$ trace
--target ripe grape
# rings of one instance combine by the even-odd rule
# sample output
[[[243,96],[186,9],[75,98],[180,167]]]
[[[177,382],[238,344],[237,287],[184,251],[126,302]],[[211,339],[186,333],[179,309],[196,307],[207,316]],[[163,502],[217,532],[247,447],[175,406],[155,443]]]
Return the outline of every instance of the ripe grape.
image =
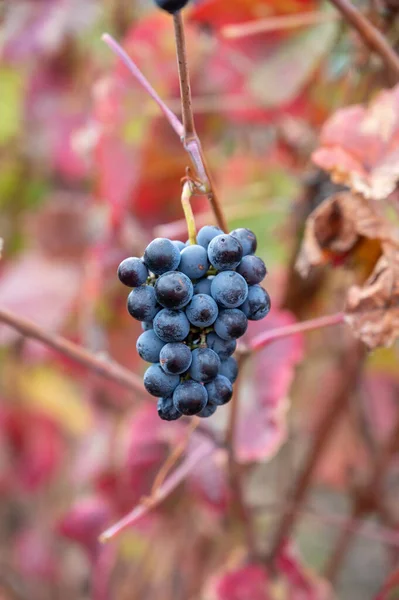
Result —
[[[171,342],[182,342],[187,336],[190,329],[190,324],[184,312],[168,309],[161,309],[156,315],[154,319],[154,331],[161,340],[168,343]]]
[[[221,271],[231,270],[237,267],[241,260],[243,255],[243,250],[240,242],[233,236],[227,234],[223,234],[217,236],[210,241],[208,248],[208,257],[211,264],[217,269]]]
[[[189,371],[190,376],[195,380],[202,383],[208,382],[215,378],[218,373],[221,363],[220,359],[214,351],[208,348],[197,348],[192,353],[192,362]]]
[[[196,381],[188,380],[181,383],[176,388],[173,394],[173,402],[176,409],[183,414],[188,416],[198,414],[207,405],[208,397],[205,387]]]
[[[148,269],[140,259],[136,257],[129,257],[121,262],[118,268],[118,276],[121,282],[125,285],[129,287],[137,287],[145,283],[147,279],[148,275]]]
[[[206,341],[207,347],[213,350],[219,357],[223,361],[227,360],[235,351],[237,344],[236,340],[224,340],[219,337],[216,333],[210,332],[206,337]]]
[[[215,413],[217,409],[217,405],[208,401],[208,402],[204,408],[197,414],[197,416],[203,418],[207,418],[211,416]]]
[[[210,296],[211,294],[211,285],[214,278],[214,276],[209,276],[201,279],[194,284],[194,294],[206,294]]]
[[[173,271],[162,274],[157,280],[155,286],[155,292],[158,303],[162,305],[163,307],[173,309],[178,309],[182,308],[189,303],[193,295],[193,285],[190,279],[184,274],[179,271]]]
[[[171,395],[180,382],[180,379],[178,375],[174,375],[166,374],[161,367],[160,364],[154,364],[147,369],[144,375],[144,385],[147,391],[152,395],[158,397],[166,397]]]
[[[269,295],[260,285],[255,285],[249,287],[247,300],[242,305],[240,309],[247,317],[250,320],[256,321],[264,318],[269,312],[271,307],[271,303]]]
[[[155,0],[156,3],[158,7],[167,12],[171,14],[173,14],[178,11],[185,7],[188,4],[189,0]]]
[[[192,353],[189,347],[182,343],[168,343],[162,347],[159,360],[161,366],[166,373],[171,374],[181,374],[188,370],[192,361]]]
[[[219,227],[206,225],[206,226],[202,227],[197,234],[197,243],[207,249],[210,242],[215,237],[224,233]]]
[[[221,307],[228,308],[235,308],[243,304],[248,294],[248,286],[244,278],[239,274],[233,271],[223,271],[217,275],[212,282],[211,287],[211,292],[212,296]]]
[[[195,294],[186,308],[186,314],[190,322],[195,326],[203,328],[210,326],[215,322],[219,311],[216,303],[212,297],[205,294]]]
[[[138,353],[140,357],[144,360],[148,362],[155,363],[159,362],[160,353],[161,349],[165,346],[165,343],[158,338],[153,329],[151,329],[141,334],[137,340],[136,347]]]
[[[154,288],[148,285],[143,285],[133,289],[128,296],[127,305],[128,311],[132,317],[140,321],[150,321],[153,319],[160,309],[159,305],[157,303]]]
[[[265,265],[263,261],[260,257],[252,255],[244,256],[240,264],[237,268],[237,273],[243,276],[246,281],[248,285],[252,285],[259,284],[263,280],[266,275],[267,271]]]
[[[219,315],[214,324],[215,333],[224,340],[229,340],[236,339],[242,336],[246,331],[248,324],[247,318],[241,310],[237,309],[224,309],[219,312]]]
[[[157,405],[157,411],[159,416],[162,420],[171,421],[179,419],[182,415],[176,408],[173,403],[172,396],[164,398],[159,398]]]
[[[255,234],[251,230],[244,228],[238,228],[230,233],[230,235],[237,239],[241,243],[243,250],[243,256],[254,254],[256,250],[257,246],[257,240]]]
[[[169,239],[163,238],[155,238],[147,247],[144,253],[144,263],[152,273],[160,275],[169,271],[174,271],[179,266],[180,260],[180,253],[177,247]]]
[[[219,370],[219,375],[223,375],[229,379],[233,384],[236,380],[238,375],[238,366],[237,362],[235,358],[231,356],[226,360],[221,362],[221,366]]]
[[[179,270],[192,279],[199,279],[205,276],[209,268],[209,264],[207,252],[202,246],[196,244],[194,245],[190,245],[184,248],[180,253],[181,258],[179,266]]]
[[[216,378],[205,386],[208,396],[209,402],[216,405],[220,406],[225,404],[231,400],[233,393],[233,389],[232,384],[229,379],[222,375],[218,375]]]

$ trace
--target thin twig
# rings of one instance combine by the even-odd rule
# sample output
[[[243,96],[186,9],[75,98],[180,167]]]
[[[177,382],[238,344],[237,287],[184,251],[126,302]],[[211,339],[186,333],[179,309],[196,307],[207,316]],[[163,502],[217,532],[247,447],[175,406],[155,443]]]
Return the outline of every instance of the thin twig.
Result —
[[[157,491],[156,495],[144,503],[140,503],[129,513],[119,521],[104,532],[100,537],[100,541],[105,542],[109,541],[117,535],[140,520],[149,510],[154,508],[160,504],[192,471],[197,463],[204,460],[208,455],[212,453],[214,449],[208,442],[201,445],[189,456],[182,462]]]
[[[131,391],[137,392],[144,398],[146,394],[141,378],[118,364],[109,360],[104,359],[94,354],[80,346],[58,335],[47,332],[31,322],[21,318],[6,310],[0,308],[0,321],[10,326],[18,331],[24,336],[38,341],[79,363],[90,370],[95,372],[105,378],[115,382]]]
[[[238,355],[237,359],[238,365],[238,377],[235,383],[233,396],[229,406],[229,414],[225,441],[228,453],[228,471],[230,487],[232,498],[232,512],[237,514],[243,526],[246,538],[247,546],[252,556],[256,557],[256,544],[251,513],[248,509],[245,502],[241,472],[241,468],[236,459],[235,449],[235,445],[238,417],[240,386],[243,363],[247,357]]]
[[[357,31],[367,46],[379,55],[387,68],[395,74],[396,78],[399,78],[399,57],[395,51],[390,45],[386,38],[349,0],[329,0],[342,14],[346,19]]]
[[[295,523],[299,510],[308,490],[316,466],[330,439],[334,429],[349,401],[350,394],[356,385],[361,367],[363,363],[364,347],[357,342],[345,354],[342,367],[343,371],[339,386],[333,390],[333,396],[328,403],[324,414],[321,419],[304,466],[293,486],[288,506],[284,511],[268,557],[268,562],[273,563],[285,541],[288,537]]]
[[[188,64],[183,21],[181,13],[177,12],[173,16],[180,87],[184,133],[183,134],[183,143],[185,148],[190,155],[198,177],[204,186],[204,190],[207,195],[216,219],[217,223],[222,230],[228,232],[228,226],[220,202],[216,193],[215,186],[202,149],[200,141],[196,133],[195,129],[192,105],[189,70]]]
[[[334,21],[340,18],[340,15],[334,12],[329,13],[318,11],[315,11],[306,13],[290,15],[282,15],[259,19],[234,25],[228,25],[223,27],[221,32],[224,37],[231,39],[235,39],[269,32],[316,25],[322,23]]]
[[[307,331],[315,330],[334,325],[339,324],[344,322],[344,313],[340,312],[334,314],[305,321],[270,330],[259,334],[253,338],[247,348],[242,349],[244,354],[258,351],[260,350],[269,344],[279,339]]]
[[[193,194],[192,183],[188,180],[186,180],[183,186],[181,198],[181,203],[185,217],[185,221],[188,233],[189,240],[190,244],[196,244],[196,225],[194,216],[193,211],[191,205],[191,199]]]
[[[338,536],[336,544],[324,570],[324,577],[333,584],[339,572],[344,557],[348,551],[353,538],[357,533],[359,528],[361,527],[361,521],[359,521],[359,515],[355,510],[352,515],[347,520]]]

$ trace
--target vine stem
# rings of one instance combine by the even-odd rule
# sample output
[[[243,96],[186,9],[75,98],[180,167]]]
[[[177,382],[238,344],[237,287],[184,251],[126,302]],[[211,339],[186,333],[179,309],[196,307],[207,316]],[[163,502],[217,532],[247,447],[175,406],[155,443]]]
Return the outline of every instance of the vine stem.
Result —
[[[196,236],[196,227],[195,220],[191,205],[191,200],[193,193],[192,184],[188,179],[183,185],[182,193],[181,198],[181,202],[184,214],[188,232],[189,240],[190,244],[196,244],[197,241]]]
[[[177,59],[180,87],[183,124],[183,134],[182,139],[184,147],[190,155],[198,177],[203,184],[204,190],[207,195],[218,225],[223,231],[227,232],[228,228],[225,216],[215,189],[215,185],[204,155],[199,138],[196,132],[193,113],[189,71],[183,20],[180,10],[173,15]]]
[[[21,318],[6,310],[0,308],[0,321],[10,326],[18,331],[24,336],[38,341],[96,373],[107,379],[115,382],[131,391],[137,391],[142,397],[147,395],[140,377],[126,369],[117,363],[105,359],[98,356],[78,345],[58,335],[46,331],[29,321]]]
[[[354,29],[356,29],[360,36],[368,47],[379,55],[386,66],[399,80],[399,57],[382,33],[352,4],[350,0],[329,0],[340,12]]]
[[[330,439],[335,427],[348,404],[350,395],[357,382],[362,365],[365,352],[364,348],[356,341],[342,359],[342,375],[337,388],[333,390],[333,396],[327,402],[327,406],[322,416],[304,466],[293,486],[287,508],[284,511],[278,527],[267,559],[269,564],[273,564],[280,551],[291,532],[312,479],[316,466]],[[326,390],[326,397],[329,390]]]

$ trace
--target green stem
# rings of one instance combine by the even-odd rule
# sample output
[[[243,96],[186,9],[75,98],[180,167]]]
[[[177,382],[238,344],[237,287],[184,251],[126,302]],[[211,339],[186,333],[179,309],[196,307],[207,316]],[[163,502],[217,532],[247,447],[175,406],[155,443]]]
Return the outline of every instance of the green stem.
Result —
[[[194,216],[191,205],[190,201],[192,196],[192,188],[190,182],[186,181],[183,186],[182,194],[181,198],[181,202],[184,213],[185,218],[187,225],[189,240],[191,245],[192,245],[197,243],[196,234],[196,228]]]

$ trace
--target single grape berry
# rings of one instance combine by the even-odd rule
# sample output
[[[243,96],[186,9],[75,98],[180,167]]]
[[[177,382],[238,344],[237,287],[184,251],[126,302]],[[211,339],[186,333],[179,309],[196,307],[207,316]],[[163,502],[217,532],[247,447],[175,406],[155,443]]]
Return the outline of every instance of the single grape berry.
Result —
[[[221,363],[221,366],[219,370],[219,374],[227,377],[233,384],[236,380],[238,375],[238,366],[237,362],[235,358],[231,356],[227,359]]]
[[[179,270],[189,277],[191,279],[199,279],[205,276],[209,267],[207,252],[202,246],[196,244],[194,245],[190,245],[184,248],[181,252],[181,258],[179,266]]]
[[[151,329],[142,333],[137,340],[136,344],[136,348],[139,355],[142,359],[148,362],[155,363],[159,362],[160,353],[161,349],[165,346],[165,343],[158,338],[153,329]]]
[[[235,308],[243,304],[248,294],[248,286],[245,280],[241,275],[234,271],[223,271],[217,275],[212,282],[211,287],[211,292],[212,296],[221,307],[228,308]]]
[[[159,361],[164,371],[169,374],[181,374],[188,370],[192,361],[192,354],[190,348],[186,345],[182,343],[169,343],[164,345],[160,352],[160,356]]]
[[[166,398],[159,398],[157,405],[157,410],[159,417],[163,420],[167,421],[171,421],[179,419],[182,415],[176,408],[173,403],[172,397],[168,397]]]
[[[160,275],[169,271],[174,271],[179,266],[180,260],[180,253],[177,247],[169,239],[163,238],[155,238],[147,247],[144,253],[144,263],[152,273]]]
[[[190,279],[185,275],[179,271],[171,271],[160,276],[157,280],[155,286],[155,293],[158,303],[162,305],[163,307],[173,309],[180,309],[187,305],[190,301],[193,295],[193,285]]]
[[[269,312],[271,307],[271,303],[269,295],[260,285],[249,286],[247,300],[240,306],[240,310],[246,315],[249,320],[256,321],[263,319]]]
[[[151,321],[143,321],[142,320],[141,325],[143,331],[147,331],[153,329],[153,322]]]
[[[202,227],[197,234],[197,243],[207,249],[210,242],[215,237],[224,233],[219,227],[206,225],[206,226]]]
[[[165,373],[159,364],[154,364],[147,369],[144,375],[144,386],[151,395],[158,397],[166,397],[171,395],[180,382],[180,379],[178,375],[170,375]]]
[[[210,296],[211,294],[211,285],[214,278],[214,276],[208,276],[197,281],[194,285],[194,294],[205,294]]]
[[[248,320],[244,313],[238,309],[227,309],[219,311],[219,315],[214,324],[215,333],[224,340],[229,340],[236,339],[244,335],[248,326]]]
[[[206,337],[206,343],[207,347],[213,350],[219,357],[223,361],[227,360],[236,350],[237,343],[235,339],[229,340],[224,340],[215,333],[211,331]]]
[[[180,253],[186,246],[187,245],[183,242],[179,240],[173,240],[172,243],[176,246]]]
[[[148,269],[140,259],[136,257],[129,257],[121,262],[118,268],[118,276],[121,282],[125,285],[129,287],[137,287],[145,283],[147,279],[148,275]]]
[[[203,418],[207,418],[211,416],[215,413],[217,409],[217,405],[212,403],[208,402],[204,408],[197,414],[197,416]]]
[[[195,294],[186,308],[186,315],[191,324],[198,327],[204,328],[213,324],[217,318],[219,310],[215,301],[212,297],[205,294]]]
[[[189,380],[183,382],[177,386],[173,394],[173,402],[176,409],[183,414],[188,416],[197,414],[203,410],[207,403],[208,397],[205,387],[196,381]]]
[[[265,277],[267,273],[266,267],[263,261],[260,257],[252,255],[245,255],[240,264],[237,268],[237,273],[243,276],[246,281],[248,285],[252,285],[259,284]]]
[[[127,301],[127,308],[131,316],[140,321],[150,321],[153,319],[160,309],[159,305],[157,303],[154,288],[151,286],[143,285],[132,290],[129,295]]]
[[[171,14],[173,14],[185,7],[188,4],[189,0],[155,0],[157,6],[163,10]]]
[[[222,375],[218,375],[216,378],[205,386],[208,396],[208,403],[215,404],[219,406],[223,405],[230,401],[232,397],[233,393],[233,389],[232,384],[229,379]]]
[[[154,330],[157,336],[163,341],[167,343],[172,342],[182,342],[188,335],[190,328],[190,324],[184,312],[167,309],[163,309],[154,317]]]
[[[211,264],[218,270],[222,271],[231,270],[237,267],[241,260],[243,255],[243,250],[240,242],[233,236],[227,234],[223,234],[217,236],[210,241],[208,248],[208,257]]]
[[[241,243],[243,250],[243,256],[255,253],[257,246],[257,240],[255,234],[251,230],[244,228],[238,228],[230,233],[230,235],[237,239]]]
[[[197,348],[192,353],[192,361],[189,372],[193,380],[204,383],[212,380],[218,373],[221,363],[220,359],[214,351],[208,348]]]

